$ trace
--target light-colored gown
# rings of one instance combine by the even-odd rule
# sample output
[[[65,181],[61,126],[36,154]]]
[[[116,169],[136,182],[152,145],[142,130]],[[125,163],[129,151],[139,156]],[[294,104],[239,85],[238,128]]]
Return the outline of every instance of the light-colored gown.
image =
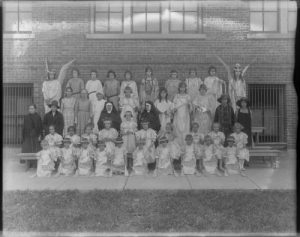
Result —
[[[148,159],[148,163],[155,162],[155,150],[154,143],[157,137],[157,135],[155,131],[153,129],[149,128],[146,130],[142,129],[136,132],[136,139],[139,140],[143,139],[147,142],[146,143],[144,146],[144,147],[149,153]]]
[[[168,98],[170,101],[174,101],[173,100],[175,96],[178,92],[178,88],[181,81],[182,80],[176,79],[168,79],[165,84],[165,88],[167,89],[168,94]]]
[[[234,80],[230,75],[229,80],[229,94],[231,102],[231,105],[235,113],[237,109],[236,103],[240,98],[245,97],[246,97],[246,84],[245,80],[240,80],[242,79]]]
[[[124,97],[124,90],[126,87],[130,87],[132,90],[132,94],[134,98],[138,100],[139,99],[138,95],[138,91],[136,82],[132,80],[126,81],[128,80],[125,80],[121,82],[120,96],[121,97],[119,98]]]
[[[140,95],[140,104],[143,105],[146,101],[150,101],[154,103],[158,95],[159,91],[159,86],[158,82],[156,78],[143,78],[141,81],[139,97]]]
[[[95,164],[95,175],[98,176],[106,176],[107,172],[107,168],[108,170],[110,167],[109,159],[110,153],[105,149],[102,151],[101,152],[98,148],[96,151],[95,158],[96,163]]]
[[[207,89],[207,94],[213,95],[212,96],[213,100],[211,110],[212,116],[214,116],[216,108],[220,103],[216,100],[226,91],[223,91],[223,86],[222,88],[223,82],[224,81],[215,76],[209,76],[204,79],[204,84],[206,85]]]
[[[87,82],[85,87],[89,94],[89,100],[93,103],[95,101],[97,101],[97,97],[96,94],[98,93],[102,93],[103,95],[103,89],[101,81],[98,79],[94,79],[96,80],[90,80]]]
[[[124,144],[124,145],[129,153],[131,153],[135,150],[136,146],[135,139],[135,134],[137,131],[137,123],[131,120],[132,121],[128,121],[126,120],[121,123],[121,132],[126,133],[126,132],[130,132],[130,134],[124,135],[122,136]]]
[[[69,126],[73,126],[75,121],[75,110],[76,98],[74,97],[66,97],[62,99],[61,104],[61,111],[63,115],[64,121],[64,129],[63,134],[65,135],[67,134],[67,130]]]
[[[175,111],[173,123],[174,127],[174,131],[176,136],[179,140],[180,147],[181,146],[185,145],[184,139],[185,141],[185,136],[189,133],[190,129],[190,109],[189,107],[191,103],[191,99],[189,95],[187,94],[177,94],[174,98],[174,109],[178,109],[176,113]]]
[[[161,125],[161,128],[160,128],[162,131],[165,130],[165,127],[167,123],[171,122],[171,115],[174,105],[171,101],[161,100],[162,101],[156,100],[154,104],[155,106],[159,111],[159,117]]]
[[[156,157],[158,160],[157,169],[158,175],[167,175],[172,174],[172,165],[171,163],[172,161],[170,148],[169,146],[165,147],[159,146],[156,150]]]
[[[211,131],[211,132],[207,134],[210,136],[213,142],[214,148],[215,153],[218,159],[221,159],[222,153],[224,148],[223,145],[225,141],[225,136],[223,132],[217,131],[219,132]]]
[[[49,149],[45,150],[42,150],[36,154],[38,162],[37,163],[37,177],[50,177],[54,169],[54,161],[56,161],[56,157],[54,153]]]
[[[60,103],[61,94],[62,94],[61,84],[59,80],[57,79],[53,79],[55,80],[47,80],[43,82],[42,87],[42,92],[44,97],[44,101],[45,113],[47,113],[51,110],[46,102],[48,100],[50,100],[50,103],[55,100],[59,103]]]
[[[190,95],[192,102],[199,93],[199,89],[201,84],[202,86],[203,82],[201,79],[202,78],[186,78],[185,83],[186,81],[187,89],[187,93]]]
[[[228,173],[232,174],[236,174],[239,173],[239,167],[237,157],[237,148],[234,146],[230,146],[232,147],[227,146],[227,147],[223,149],[223,157],[225,158],[225,162]]]
[[[112,157],[113,157],[112,162],[112,169],[115,171],[124,172],[125,170],[125,162],[124,157],[126,157],[127,151],[126,146],[125,148],[124,144],[120,147],[115,146]]]
[[[197,122],[199,125],[199,132],[206,135],[211,129],[212,121],[212,112],[214,100],[214,98],[209,94],[202,95],[200,94],[194,99],[193,103],[194,109],[194,122]]]
[[[125,120],[124,116],[127,111],[131,111],[133,115],[134,121],[137,121],[137,111],[136,113],[135,108],[139,108],[139,103],[138,98],[135,98],[132,93],[130,98],[124,97],[120,97],[120,103],[119,101],[121,112],[120,117],[121,115],[121,120],[123,121]]]
[[[88,149],[81,148],[78,152],[78,170],[77,168],[78,175],[82,175],[86,176],[91,174],[93,165],[93,160],[95,157],[95,152],[90,148],[86,148]]]
[[[71,87],[73,91],[73,95],[75,98],[79,98],[80,96],[81,91],[84,89],[84,81],[80,78],[71,78],[67,83],[66,88],[69,87]]]
[[[91,103],[88,99],[82,100],[83,99],[78,99],[75,106],[75,121],[77,125],[77,133],[80,135],[84,133],[85,126],[89,123],[89,120],[92,116],[92,107]]]
[[[105,128],[101,130],[98,135],[98,139],[101,140],[110,139],[114,140],[118,137],[118,133],[116,129],[112,128],[107,129]],[[113,153],[114,148],[115,146],[114,142],[110,141],[105,141],[106,147],[107,152],[112,153]]]
[[[193,144],[189,145],[185,145],[184,149],[183,150],[182,168],[184,174],[190,175],[195,174],[196,163],[197,149],[195,145]]]
[[[114,106],[118,111],[119,107],[119,101],[120,87],[120,83],[118,80],[114,79],[109,79],[104,82],[104,90],[105,96],[106,96],[108,101],[112,102]]]
[[[217,159],[215,153],[214,145],[212,144],[208,145],[205,145],[204,144],[202,153],[203,155],[203,164],[205,168],[206,171],[211,174],[215,174],[217,167]]]
[[[146,173],[147,169],[147,156],[149,156],[149,151],[148,153],[147,149],[142,149],[136,148],[136,149],[133,153],[133,168],[132,166],[135,175],[142,175]]]
[[[70,175],[74,174],[76,166],[75,162],[74,149],[71,147],[67,148],[61,148],[60,151],[60,156],[61,158],[58,170],[59,173],[65,175]]]
[[[246,147],[246,145],[248,142],[248,135],[243,132],[239,132],[241,133],[232,133],[231,136],[233,136],[235,139],[235,144],[237,148],[237,154],[238,158],[242,160],[246,160],[249,161],[249,151]]]
[[[103,112],[103,110],[106,102],[107,101],[103,99],[101,100],[96,100],[92,102],[92,108],[93,120],[94,128],[93,132],[95,133],[98,133],[99,131],[98,127],[98,123],[102,110]]]

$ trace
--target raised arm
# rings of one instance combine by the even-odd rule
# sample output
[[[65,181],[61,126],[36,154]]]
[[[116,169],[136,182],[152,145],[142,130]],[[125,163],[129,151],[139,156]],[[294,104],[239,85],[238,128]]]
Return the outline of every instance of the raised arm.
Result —
[[[246,66],[245,67],[242,71],[241,76],[242,74],[242,78],[250,66],[255,60],[256,62],[257,57],[256,57],[250,62],[251,63]]]
[[[217,55],[216,54],[216,58],[220,61],[219,62],[223,63],[222,64],[225,68],[228,74],[228,78],[232,77],[231,76],[231,73],[230,68],[222,59],[222,58]]]
[[[73,60],[72,60],[67,63],[63,65],[60,71],[58,76],[58,80],[60,83],[62,85],[64,81],[67,71],[70,66],[75,60],[74,58]]]

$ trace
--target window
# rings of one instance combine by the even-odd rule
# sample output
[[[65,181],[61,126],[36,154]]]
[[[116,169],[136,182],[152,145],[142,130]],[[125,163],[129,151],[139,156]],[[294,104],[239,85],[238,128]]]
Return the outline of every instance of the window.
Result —
[[[99,1],[95,3],[95,7],[94,18],[95,16],[94,32],[109,33],[117,33],[115,32],[122,33],[123,31],[123,4],[124,3],[116,1],[118,2],[110,1],[112,2],[104,1]]]
[[[31,2],[11,1],[10,2],[6,1],[4,3],[4,32],[7,33],[31,33],[32,31],[32,9]]]
[[[288,32],[294,32],[296,31],[297,17],[297,5],[296,1],[290,1],[288,4]]]
[[[263,132],[259,136],[259,141],[263,143],[285,143],[286,141],[285,111],[286,107],[285,102],[285,85],[275,84],[248,84],[248,90],[249,100],[251,101],[252,119],[252,127],[263,127]]]
[[[132,32],[137,33],[143,32],[144,33],[148,32],[149,33],[153,33],[153,32],[157,33],[161,32],[161,9],[160,2],[156,1],[134,1],[136,2],[132,2]]]
[[[171,1],[170,4],[170,24],[169,26],[170,32],[184,32],[195,33],[199,32],[199,27],[201,23],[201,20],[199,16],[199,11],[198,2],[194,1]]]
[[[250,31],[255,32],[277,32],[279,27],[278,20],[279,15],[278,12],[278,1],[270,0],[264,0],[262,1],[251,1],[249,2],[250,6]]]

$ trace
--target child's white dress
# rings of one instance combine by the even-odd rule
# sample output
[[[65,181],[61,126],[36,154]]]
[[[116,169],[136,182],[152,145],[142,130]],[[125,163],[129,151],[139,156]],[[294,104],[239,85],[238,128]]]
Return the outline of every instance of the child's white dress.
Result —
[[[161,125],[161,130],[165,130],[165,128],[166,124],[171,122],[171,114],[174,106],[172,102],[170,100],[166,101],[167,100],[161,100],[163,101],[156,100],[154,104],[157,109],[158,109],[160,113],[159,112],[159,117]]]
[[[184,174],[189,174],[187,175],[195,174],[196,162],[197,152],[197,148],[196,148],[193,143],[192,145],[185,145],[184,150],[182,162],[182,169]]]
[[[203,164],[206,171],[211,174],[214,174],[217,168],[217,160],[214,149],[214,145],[212,144],[208,146],[206,145],[203,146],[202,154],[203,156]]]
[[[148,164],[149,163],[155,162],[155,150],[154,143],[157,137],[157,135],[155,131],[153,129],[149,128],[146,130],[142,129],[136,132],[136,136],[137,140],[144,139],[146,140],[146,144],[145,144],[144,148],[148,150],[150,154],[150,156],[148,160]]]
[[[95,149],[97,142],[97,135],[93,133],[88,134],[86,133],[85,133],[80,136],[83,138],[87,138],[89,141],[89,147],[93,149]]]
[[[213,96],[212,111],[213,116],[214,114],[216,109],[219,104],[220,103],[216,100],[223,94],[223,87],[222,89],[223,82],[224,81],[215,76],[209,76],[204,79],[204,83],[207,87],[207,94],[211,94]]]
[[[158,174],[161,175],[167,175],[172,174],[172,167],[171,163],[172,161],[170,148],[169,146],[165,147],[159,146],[156,150],[156,158],[158,159],[157,170]]]
[[[80,137],[76,134],[72,135],[74,136],[66,135],[65,138],[70,138],[71,140],[71,146],[69,147],[78,147],[80,143]]]
[[[120,116],[122,121],[125,121],[125,117],[124,116],[127,111],[131,111],[132,115],[133,115],[134,121],[137,121],[137,111],[136,113],[135,108],[139,108],[139,103],[138,99],[133,97],[133,95],[132,94],[130,98],[125,97],[121,97],[119,102],[120,106],[121,112]]]
[[[136,146],[135,139],[135,134],[137,131],[137,124],[133,120],[129,121],[126,120],[121,123],[121,132],[126,133],[126,132],[130,132],[130,134],[125,135],[125,134],[122,136],[124,144],[128,152],[131,153],[135,150]]]
[[[218,131],[218,132],[211,131],[211,132],[207,134],[210,136],[213,142],[214,146],[215,155],[216,155],[218,159],[220,159],[222,158],[222,154],[223,148],[224,148],[222,144],[224,144],[225,140],[225,136],[223,132]]]
[[[101,140],[111,139],[114,140],[118,137],[118,133],[116,129],[112,128],[108,128],[110,129],[103,129],[99,132],[98,139]],[[110,153],[112,153],[114,148],[115,147],[114,142],[110,141],[105,141],[106,146],[106,150]]]
[[[126,158],[127,152],[126,148],[124,145],[120,147],[115,146],[112,157],[113,157],[112,162],[112,167],[113,171],[117,171],[124,172],[125,170],[125,162],[124,158]]]
[[[82,148],[81,148],[78,155],[78,175],[82,175],[87,176],[91,174],[92,170],[93,160],[95,155],[93,151],[89,148],[86,149]]]
[[[43,82],[42,87],[42,91],[44,99],[44,102],[45,114],[49,112],[51,110],[46,102],[48,99],[50,102],[50,103],[55,100],[59,102],[57,103],[60,103],[61,93],[62,95],[61,85],[60,81],[57,79],[53,79],[55,80],[47,80]]]
[[[104,106],[106,102],[107,101],[103,99],[101,100],[96,100],[92,102],[92,106],[93,122],[94,126],[93,131],[94,133],[98,133],[99,132],[98,127],[98,123],[101,113],[104,108]]]
[[[54,161],[56,161],[56,157],[54,153],[49,149],[45,150],[42,150],[36,154],[37,156],[38,161],[37,164],[37,177],[50,177],[54,169]]]
[[[59,155],[60,151],[59,145],[57,144],[61,144],[63,140],[62,136],[57,133],[52,134],[54,135],[50,134],[49,134],[45,136],[45,140],[48,141],[49,147],[49,148],[56,158]]]
[[[237,150],[235,146],[230,147],[228,146],[224,148],[223,152],[223,156],[225,159],[225,161],[226,167],[229,173],[233,174],[237,174],[239,169],[238,161],[237,156]]]
[[[242,160],[246,160],[249,161],[249,156],[250,158],[249,151],[246,147],[246,145],[248,142],[248,135],[243,132],[238,133],[240,134],[234,133],[232,133],[231,136],[233,136],[235,139],[235,144],[237,148],[237,154],[238,158]]]
[[[128,80],[125,80],[121,82],[120,94],[120,98],[124,96],[124,90],[126,87],[130,87],[132,90],[132,94],[134,98],[138,99],[138,91],[136,82],[132,80],[126,81]]]
[[[201,78],[186,78],[185,83],[186,81],[187,88],[187,92],[190,96],[192,101],[199,95],[199,89],[201,84],[203,84],[203,80],[202,82]]]
[[[94,80],[88,80],[85,87],[89,94],[89,100],[92,102],[97,101],[97,97],[96,94],[99,93],[103,94],[103,87],[101,81],[98,79]]]
[[[61,158],[58,170],[59,173],[65,175],[70,175],[74,174],[76,167],[75,160],[74,149],[70,147],[68,148],[61,148],[60,151],[60,156]]]
[[[200,132],[191,132],[191,134],[193,137],[193,143],[197,146],[199,147],[199,143],[200,144],[203,142],[204,138],[204,134],[203,134]]]
[[[142,175],[146,173],[147,169],[147,165],[146,156],[148,156],[149,155],[146,149],[141,149],[137,148],[133,153],[133,171],[135,175]]]
[[[107,176],[107,172],[111,167],[109,163],[110,162],[109,159],[110,153],[105,149],[102,151],[101,152],[98,148],[96,151],[95,160],[96,161],[95,168],[95,175],[98,176]]]

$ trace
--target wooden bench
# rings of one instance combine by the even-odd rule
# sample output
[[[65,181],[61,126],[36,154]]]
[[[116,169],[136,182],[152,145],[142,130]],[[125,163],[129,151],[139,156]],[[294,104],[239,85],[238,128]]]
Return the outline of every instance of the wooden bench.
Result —
[[[18,156],[17,157],[21,158],[20,159],[20,161],[25,161],[26,163],[26,172],[29,169],[30,165],[30,161],[32,161],[37,160],[36,153],[20,153],[16,155]]]
[[[279,161],[281,151],[280,150],[270,149],[265,149],[264,147],[260,148],[259,148],[256,147],[249,150],[250,156],[250,160],[252,156],[253,157],[261,157],[265,160],[266,157],[270,159],[272,167],[275,168],[279,168],[277,161]]]

